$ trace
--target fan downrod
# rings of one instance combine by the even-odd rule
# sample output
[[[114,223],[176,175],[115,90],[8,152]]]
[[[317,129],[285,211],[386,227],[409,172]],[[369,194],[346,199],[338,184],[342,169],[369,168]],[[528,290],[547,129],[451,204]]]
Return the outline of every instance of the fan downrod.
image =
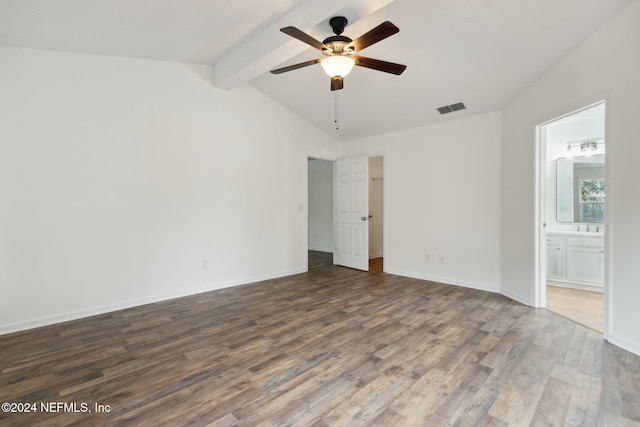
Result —
[[[329,23],[333,30],[334,34],[338,35],[342,34],[348,22],[346,17],[340,16],[335,16],[330,19]]]

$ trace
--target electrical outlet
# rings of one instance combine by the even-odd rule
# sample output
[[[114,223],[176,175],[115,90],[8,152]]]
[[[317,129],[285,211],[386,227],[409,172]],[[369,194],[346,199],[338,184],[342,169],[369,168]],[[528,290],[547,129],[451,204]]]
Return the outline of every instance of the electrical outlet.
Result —
[[[202,262],[202,269],[204,270],[208,269],[208,261],[205,259],[203,259]]]
[[[426,262],[430,262],[430,255],[429,253],[425,253],[424,256],[425,263]]]
[[[445,263],[445,258],[444,254],[440,254],[439,257],[439,262],[441,263]]]

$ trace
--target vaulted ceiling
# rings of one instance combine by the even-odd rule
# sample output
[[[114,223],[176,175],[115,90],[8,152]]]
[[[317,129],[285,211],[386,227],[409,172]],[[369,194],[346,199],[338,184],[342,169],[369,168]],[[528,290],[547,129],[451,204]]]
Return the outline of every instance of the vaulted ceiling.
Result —
[[[214,66],[215,86],[225,91],[246,82],[335,138],[343,141],[500,110],[551,67],[632,0],[244,0],[238,1],[202,0],[0,0],[0,45],[202,64]],[[269,74],[271,69],[320,57],[317,50],[280,32],[282,26],[295,26],[320,40],[332,35],[328,20],[338,14],[350,20],[344,34],[354,39],[387,19],[400,28],[400,32],[364,50],[362,56],[406,64],[408,68],[400,77],[357,66],[345,79],[344,90],[334,92],[329,91],[329,77],[316,65],[278,75]],[[435,108],[463,101],[467,110],[441,115]],[[340,129],[335,129],[336,92]]]

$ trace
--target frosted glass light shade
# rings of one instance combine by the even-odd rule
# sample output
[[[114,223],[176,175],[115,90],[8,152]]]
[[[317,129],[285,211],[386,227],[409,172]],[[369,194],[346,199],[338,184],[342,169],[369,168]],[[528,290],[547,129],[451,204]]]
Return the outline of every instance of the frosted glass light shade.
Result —
[[[336,55],[325,58],[321,61],[321,65],[325,72],[331,77],[339,76],[344,78],[352,70],[355,64],[355,60],[351,57],[347,56]]]

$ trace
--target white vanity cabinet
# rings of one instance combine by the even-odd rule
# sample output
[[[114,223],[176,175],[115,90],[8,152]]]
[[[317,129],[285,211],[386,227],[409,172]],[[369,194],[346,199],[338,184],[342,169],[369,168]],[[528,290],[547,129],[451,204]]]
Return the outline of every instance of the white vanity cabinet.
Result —
[[[564,261],[563,240],[561,236],[547,235],[547,279],[555,279],[562,280],[564,273]]]
[[[547,280],[549,284],[580,289],[602,291],[604,280],[604,240],[603,235],[593,235],[594,233],[580,235],[580,233],[547,233]]]
[[[580,237],[568,236],[566,239],[567,243],[566,250],[567,265],[566,276],[567,280],[572,281],[595,283],[602,285],[604,282],[604,251],[603,238],[597,237]]]

